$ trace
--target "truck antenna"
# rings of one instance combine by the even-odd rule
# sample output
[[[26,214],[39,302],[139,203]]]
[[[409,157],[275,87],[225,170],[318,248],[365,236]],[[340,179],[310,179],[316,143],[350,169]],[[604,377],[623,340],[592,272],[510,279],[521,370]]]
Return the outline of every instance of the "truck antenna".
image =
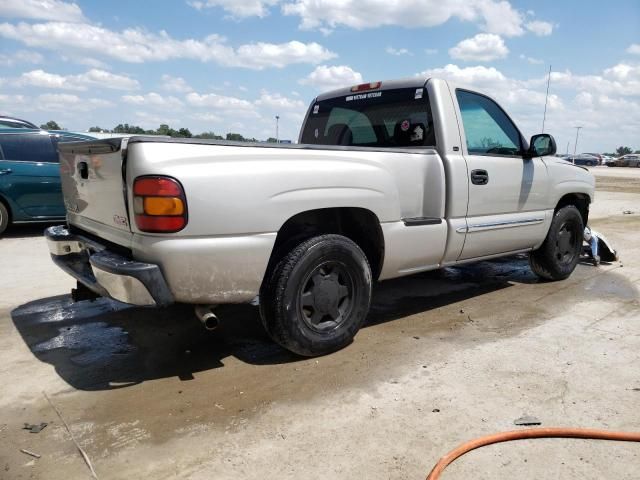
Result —
[[[549,94],[549,90],[551,71],[551,66],[550,64],[549,69],[547,85],[546,93],[544,110],[542,126],[542,132],[540,133],[544,133],[545,123],[546,118],[547,104]]]

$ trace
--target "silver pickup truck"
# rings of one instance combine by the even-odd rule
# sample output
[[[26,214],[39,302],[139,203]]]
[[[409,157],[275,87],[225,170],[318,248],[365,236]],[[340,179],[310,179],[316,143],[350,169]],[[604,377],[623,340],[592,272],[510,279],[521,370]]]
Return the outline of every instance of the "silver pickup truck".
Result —
[[[166,306],[175,302],[194,304],[197,316],[210,329],[218,323],[213,309],[220,304],[259,301],[262,322],[272,339],[300,355],[320,355],[342,348],[351,341],[368,315],[373,282],[454,265],[530,251],[531,269],[545,280],[561,280],[572,274],[581,253],[583,231],[594,196],[594,177],[586,170],[553,157],[557,147],[549,134],[534,135],[528,143],[505,111],[488,96],[435,78],[368,83],[329,92],[312,100],[296,145],[248,144],[204,140],[137,137],[68,143],[58,147],[68,225],[48,228],[46,235],[53,261],[79,281],[73,297],[107,296],[128,304]]]

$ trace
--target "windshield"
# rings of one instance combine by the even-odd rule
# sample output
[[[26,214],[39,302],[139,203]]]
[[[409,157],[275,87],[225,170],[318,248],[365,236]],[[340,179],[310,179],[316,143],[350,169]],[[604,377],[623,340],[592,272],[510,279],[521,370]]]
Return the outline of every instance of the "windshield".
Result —
[[[379,91],[356,93],[324,100],[313,104],[302,133],[301,143],[310,144],[373,147],[394,147],[398,148],[435,146],[435,135],[433,129],[433,123],[426,88],[405,88]]]

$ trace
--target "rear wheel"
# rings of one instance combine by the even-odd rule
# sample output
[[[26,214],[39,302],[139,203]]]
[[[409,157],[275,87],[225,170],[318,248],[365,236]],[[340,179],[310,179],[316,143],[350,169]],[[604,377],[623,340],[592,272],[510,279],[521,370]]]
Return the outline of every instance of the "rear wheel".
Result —
[[[536,275],[547,280],[563,280],[570,276],[579,261],[583,241],[584,227],[581,214],[575,206],[569,205],[559,209],[555,214],[546,238],[540,248],[530,254],[529,261],[531,268]]]
[[[272,339],[288,350],[303,356],[316,356],[333,352],[349,344],[365,320],[369,309],[372,284],[371,271],[365,255],[355,243],[346,237],[331,234],[314,237],[301,243],[284,256],[268,274],[260,293],[260,312],[264,327]]]
[[[9,225],[9,213],[7,209],[4,204],[0,201],[0,235],[2,235]]]

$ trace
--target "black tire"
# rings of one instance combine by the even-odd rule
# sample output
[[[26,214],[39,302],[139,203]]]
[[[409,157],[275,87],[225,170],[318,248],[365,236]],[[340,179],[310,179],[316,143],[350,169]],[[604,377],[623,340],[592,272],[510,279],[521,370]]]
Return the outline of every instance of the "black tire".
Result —
[[[529,255],[529,261],[532,271],[542,279],[554,281],[561,280],[568,278],[574,270],[579,260],[582,249],[584,230],[582,217],[576,206],[569,205],[559,209],[555,214],[546,238],[540,248]]]
[[[0,201],[0,235],[2,235],[9,225],[10,221],[10,216],[8,211],[4,204]]]
[[[264,327],[271,338],[286,349],[303,356],[319,356],[339,350],[349,344],[364,322],[369,310],[372,286],[371,270],[366,257],[358,245],[349,239],[340,235],[328,234],[311,238],[299,244],[287,254],[268,272],[260,292],[260,313]]]

